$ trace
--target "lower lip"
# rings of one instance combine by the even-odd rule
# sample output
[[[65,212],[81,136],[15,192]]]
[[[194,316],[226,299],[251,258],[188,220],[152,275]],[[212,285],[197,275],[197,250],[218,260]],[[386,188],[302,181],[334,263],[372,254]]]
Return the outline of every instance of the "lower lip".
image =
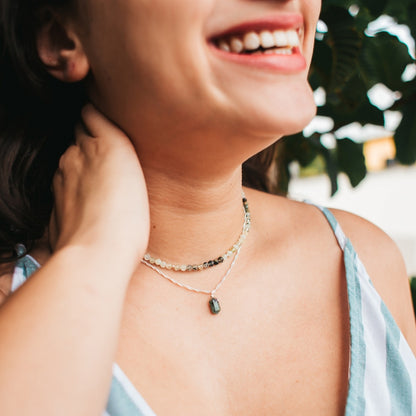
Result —
[[[288,73],[295,73],[303,71],[307,68],[307,63],[299,48],[294,48],[291,55],[267,54],[259,54],[255,55],[245,54],[239,54],[230,52],[226,52],[219,49],[215,45],[210,45],[216,55],[223,59],[242,65],[279,72]]]

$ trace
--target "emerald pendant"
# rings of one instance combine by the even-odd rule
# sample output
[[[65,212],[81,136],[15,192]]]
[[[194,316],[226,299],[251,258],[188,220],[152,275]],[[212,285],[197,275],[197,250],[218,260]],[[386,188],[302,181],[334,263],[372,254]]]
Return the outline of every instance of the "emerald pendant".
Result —
[[[221,310],[220,304],[217,298],[213,297],[211,297],[211,299],[209,301],[209,305],[211,313],[215,315],[219,313]]]

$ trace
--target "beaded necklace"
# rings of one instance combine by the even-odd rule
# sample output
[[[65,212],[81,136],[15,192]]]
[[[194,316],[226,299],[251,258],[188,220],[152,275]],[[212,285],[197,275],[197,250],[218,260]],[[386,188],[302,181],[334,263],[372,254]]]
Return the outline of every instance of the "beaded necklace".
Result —
[[[222,263],[228,258],[237,252],[246,238],[250,228],[251,222],[251,216],[248,205],[247,199],[243,191],[242,195],[242,199],[244,211],[244,222],[242,230],[238,239],[225,253],[212,260],[205,261],[199,264],[174,264],[154,257],[147,253],[144,255],[143,260],[159,268],[181,272],[188,272],[201,271],[205,269],[213,267]]]

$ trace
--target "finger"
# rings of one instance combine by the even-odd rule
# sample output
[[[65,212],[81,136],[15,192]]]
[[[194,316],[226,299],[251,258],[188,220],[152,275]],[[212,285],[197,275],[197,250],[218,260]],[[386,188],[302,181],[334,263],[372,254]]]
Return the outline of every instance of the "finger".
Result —
[[[87,129],[93,137],[107,137],[108,135],[112,135],[125,136],[123,132],[113,123],[99,111],[91,104],[88,104],[82,109],[81,116],[83,121]]]
[[[75,144],[79,146],[80,146],[83,141],[93,138],[91,137],[94,137],[90,135],[85,128],[81,123],[78,123],[75,128]]]
[[[58,172],[64,175],[67,170],[72,170],[70,169],[74,167],[75,162],[79,159],[80,150],[79,146],[75,145],[70,145],[67,149],[61,156],[59,160],[58,168]]]
[[[53,209],[55,213],[55,219],[57,219],[57,211],[60,212],[62,203],[63,195],[64,178],[61,170],[57,170],[53,178],[52,185],[52,190],[54,201],[54,205]]]
[[[53,252],[55,251],[57,243],[59,233],[57,216],[56,215],[56,211],[55,207],[53,207],[49,223],[48,232],[48,239],[51,250]]]

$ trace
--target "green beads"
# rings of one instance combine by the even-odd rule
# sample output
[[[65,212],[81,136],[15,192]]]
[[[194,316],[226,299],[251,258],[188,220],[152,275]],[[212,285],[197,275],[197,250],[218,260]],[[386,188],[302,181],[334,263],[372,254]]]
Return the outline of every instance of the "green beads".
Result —
[[[217,298],[212,297],[209,301],[209,306],[211,313],[215,315],[219,313],[221,310],[220,304]]]

